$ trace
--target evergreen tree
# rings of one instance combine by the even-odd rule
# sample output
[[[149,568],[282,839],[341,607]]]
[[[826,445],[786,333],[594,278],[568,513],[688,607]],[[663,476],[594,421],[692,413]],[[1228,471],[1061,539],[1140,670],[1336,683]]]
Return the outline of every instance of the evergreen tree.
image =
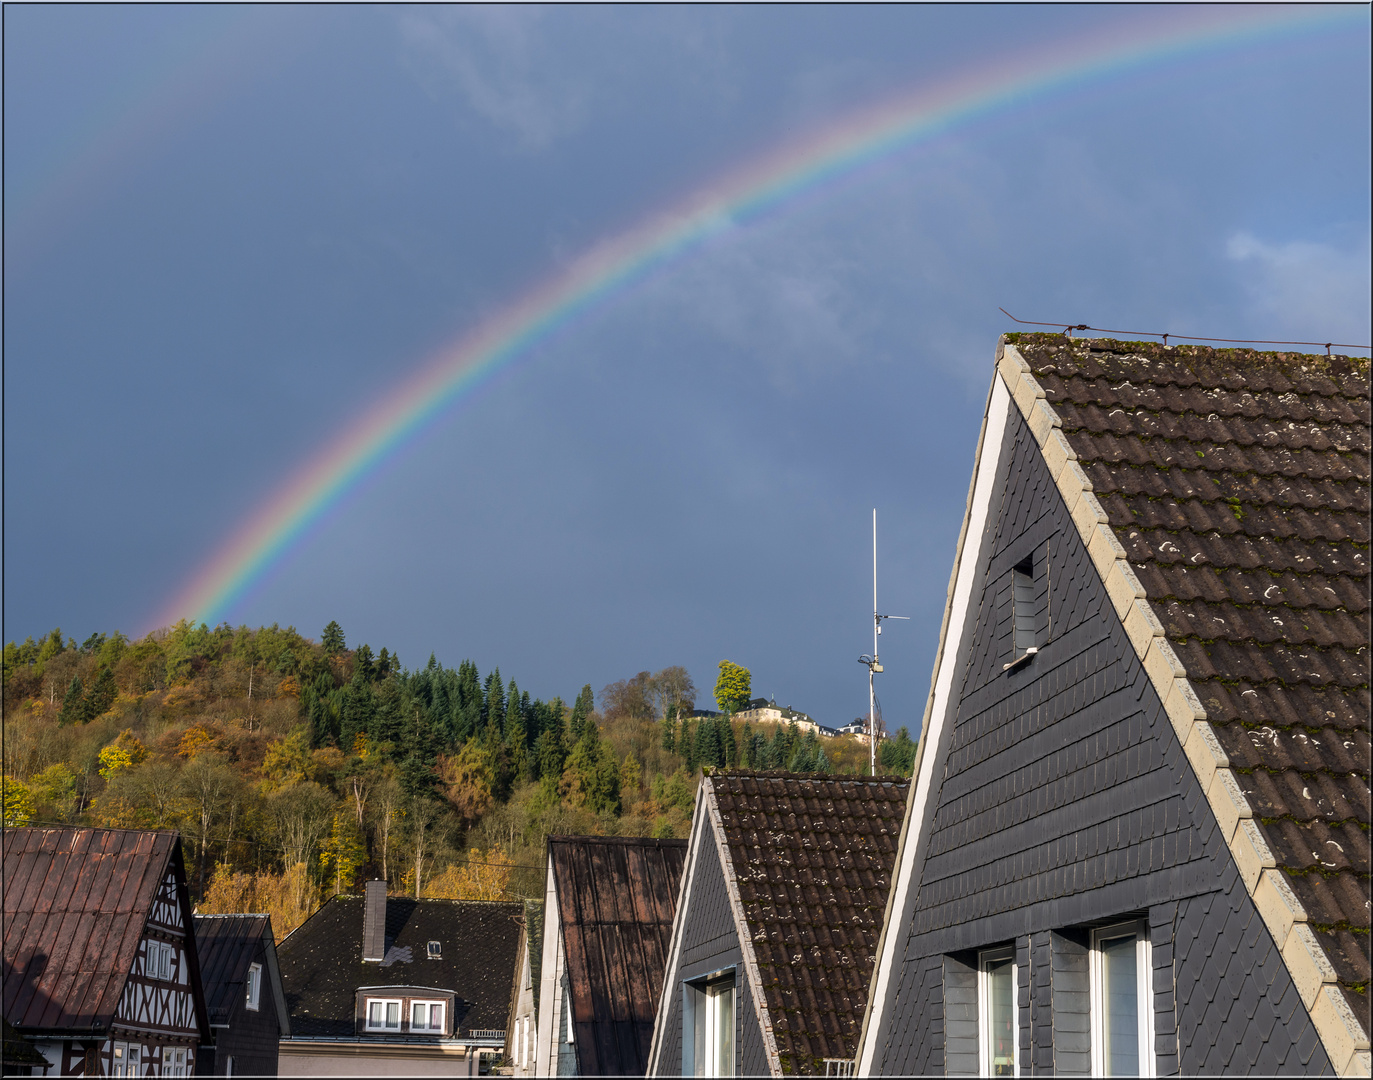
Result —
[[[677,735],[677,745],[678,751],[685,760],[685,768],[688,774],[694,774],[698,766],[695,747],[695,739],[690,719],[684,719]]]
[[[574,805],[583,805],[595,812],[618,812],[620,808],[620,768],[608,744],[600,742],[598,729],[594,723],[586,723],[582,736],[569,754],[564,772],[563,785]]]
[[[917,745],[911,738],[908,729],[902,725],[893,739],[882,741],[879,745],[878,756],[883,767],[889,773],[907,777],[912,775]]]
[[[331,619],[322,632],[321,644],[327,656],[334,656],[344,651],[346,647],[344,634],[339,624]]]
[[[737,765],[738,753],[736,739],[729,716],[720,716],[716,722],[717,730],[717,742],[719,746],[719,765],[723,767],[732,767]]]
[[[66,725],[74,723],[85,723],[88,718],[86,714],[86,704],[81,679],[77,676],[73,676],[65,695],[63,704],[59,713],[58,721],[60,725]]]
[[[696,729],[695,748],[695,759],[699,767],[715,767],[721,764],[721,750],[718,723],[704,717]]]
[[[458,692],[458,720],[455,726],[455,736],[458,742],[463,742],[470,738],[480,730],[484,703],[478,669],[473,661],[464,660],[458,670],[457,688]]]
[[[363,682],[368,683],[372,682],[376,676],[373,654],[368,644],[363,644],[354,653],[354,672],[362,678]]]
[[[675,748],[675,742],[677,723],[675,715],[675,708],[670,715],[665,718],[662,725],[662,744],[664,751],[673,752]]]
[[[556,783],[562,776],[568,751],[563,718],[564,705],[561,699],[555,697],[546,710],[541,722],[541,730],[536,742],[534,753],[538,776],[550,779]]]
[[[590,684],[585,684],[578,696],[573,706],[570,724],[570,734],[574,743],[580,740],[585,730],[587,718],[594,709],[594,697]]]
[[[106,712],[114,703],[118,695],[118,689],[112,671],[108,666],[100,669],[95,683],[88,696],[85,711],[89,718],[95,718]]]
[[[502,734],[504,729],[505,711],[504,689],[502,683],[498,666],[488,676],[485,683],[483,721],[485,728],[494,728],[498,735]]]
[[[505,744],[509,757],[512,772],[516,778],[531,778],[532,768],[530,762],[527,726],[520,692],[513,677],[509,683],[507,694],[508,707],[505,728]]]
[[[385,680],[391,673],[395,663],[387,648],[383,647],[378,655],[376,669],[376,678],[378,681]]]
[[[356,671],[352,679],[344,689],[339,718],[339,748],[346,754],[351,754],[359,733],[369,732],[375,711],[371,688],[360,671]]]

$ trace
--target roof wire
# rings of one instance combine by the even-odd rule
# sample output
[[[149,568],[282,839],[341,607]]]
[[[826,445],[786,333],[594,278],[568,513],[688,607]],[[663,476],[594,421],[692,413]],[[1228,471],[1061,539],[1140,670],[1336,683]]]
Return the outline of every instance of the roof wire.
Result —
[[[1284,341],[1249,339],[1235,339],[1176,334],[1172,332],[1127,331],[1095,327],[1084,324],[1066,324],[1062,322],[1049,322],[1022,320],[1012,315],[1003,308],[999,307],[1000,311],[1014,322],[1026,325],[1063,327],[1063,335],[1071,340],[1073,330],[1088,330],[1100,333],[1161,337],[1164,347],[1168,347],[1168,338],[1173,337],[1181,340],[1241,344],[1301,345],[1325,348],[1327,357],[1331,356],[1331,350],[1335,347],[1347,349],[1373,350],[1373,346],[1368,345],[1307,341]]]

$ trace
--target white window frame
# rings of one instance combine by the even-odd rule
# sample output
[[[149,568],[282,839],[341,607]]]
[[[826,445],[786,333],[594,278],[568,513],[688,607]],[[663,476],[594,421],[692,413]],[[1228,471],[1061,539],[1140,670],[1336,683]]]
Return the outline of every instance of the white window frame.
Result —
[[[128,1061],[128,1044],[123,1042],[115,1042],[112,1048],[110,1076],[121,1077],[137,1074],[126,1074],[125,1068]]]
[[[1098,928],[1092,931],[1089,959],[1090,1009],[1092,1077],[1106,1077],[1104,1024],[1105,1008],[1101,943],[1133,936],[1136,944],[1139,1062],[1137,1076],[1153,1078],[1157,1074],[1156,1056],[1154,1050],[1154,1017],[1152,985],[1152,957],[1147,925],[1142,918]]]
[[[446,1007],[447,1002],[442,999],[411,999],[409,1005],[409,1030],[413,1032],[432,1033],[442,1034],[446,1029],[447,1012]],[[428,1026],[417,1029],[414,1024],[415,1011],[418,1006],[424,1006],[428,1008],[427,1016],[432,1016],[432,1010],[435,1006],[440,1009],[440,1023],[438,1027]]]
[[[163,1074],[170,1076],[186,1076],[190,1075],[188,1067],[188,1051],[181,1048],[164,1047],[162,1052],[163,1056]]]
[[[369,1032],[401,1032],[404,1017],[403,1001],[399,998],[369,997],[364,1000],[364,1029]],[[395,1004],[397,1018],[395,1026],[390,1026],[385,1024],[377,1025],[372,1024],[372,1005],[386,1006]]]
[[[734,968],[685,981],[683,985],[683,1074],[702,1076],[735,1076],[738,1036],[738,982]],[[723,1018],[720,999],[727,988],[730,992],[730,1055],[727,1061],[720,1058],[720,1031]],[[705,1062],[696,1062],[694,1046],[696,1025],[705,1024],[704,1038]]]
[[[978,1027],[979,1049],[979,1076],[993,1077],[993,1056],[991,1042],[991,1005],[989,989],[988,962],[1010,959],[1011,963],[1013,1045],[1012,1061],[1013,1075],[1019,1077],[1021,1073],[1019,1054],[1019,1031],[1020,1027],[1018,983],[1018,970],[1014,946],[1007,946],[978,952]]]
[[[246,997],[246,1009],[253,1011],[260,1011],[260,997],[262,965],[257,963],[251,963],[248,970]]]
[[[132,1077],[142,1076],[142,1045],[137,1043],[129,1044],[126,1060],[127,1064],[125,1076]]]

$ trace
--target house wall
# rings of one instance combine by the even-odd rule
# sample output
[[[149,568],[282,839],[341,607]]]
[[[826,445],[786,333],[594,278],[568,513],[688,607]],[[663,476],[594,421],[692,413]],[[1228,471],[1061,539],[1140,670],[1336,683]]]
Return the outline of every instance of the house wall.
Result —
[[[678,916],[684,919],[675,984],[665,984],[660,1009],[665,1010],[664,1039],[658,1062],[658,1075],[682,1075],[683,983],[732,966],[736,971],[735,1007],[736,1013],[736,1075],[766,1075],[769,1071],[750,988],[743,967],[742,954],[718,851],[711,834],[703,837],[688,896],[683,899],[687,909]]]
[[[455,1076],[478,1075],[480,1066],[477,1054],[460,1047],[386,1047],[321,1041],[282,1045],[279,1076],[324,1077]]]
[[[1328,1063],[1271,938],[1241,884],[1232,858],[1159,699],[1133,650],[1024,420],[1011,408],[983,537],[968,536],[965,557],[977,559],[978,580],[956,655],[955,691],[934,754],[935,783],[922,821],[912,822],[916,882],[896,923],[904,936],[873,1063],[878,1073],[937,1073],[965,1067],[959,980],[946,995],[945,957],[1011,943],[1025,960],[1019,973],[1021,1055],[1024,1073],[1076,1075],[1084,1072],[1083,1008],[1073,944],[1090,924],[1129,914],[1148,915],[1153,943],[1156,1050],[1159,1072],[1293,1073],[1330,1071]],[[1002,666],[1013,659],[1009,609],[1012,567],[1033,552],[1037,587],[1048,597],[1048,635],[1031,661],[1007,673]]]

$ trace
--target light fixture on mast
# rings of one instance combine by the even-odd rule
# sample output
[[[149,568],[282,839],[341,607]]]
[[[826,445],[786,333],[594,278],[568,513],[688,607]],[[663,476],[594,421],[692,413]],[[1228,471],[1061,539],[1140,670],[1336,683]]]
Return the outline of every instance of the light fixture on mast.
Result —
[[[865,664],[869,671],[869,698],[868,731],[870,746],[870,775],[876,776],[876,748],[879,735],[874,682],[874,674],[884,671],[879,659],[877,638],[881,635],[881,624],[883,619],[895,619],[909,621],[910,617],[879,614],[877,606],[877,552],[876,511],[874,507],[872,519],[873,523],[873,607],[874,629],[873,650],[871,655],[863,654],[857,660]]]

